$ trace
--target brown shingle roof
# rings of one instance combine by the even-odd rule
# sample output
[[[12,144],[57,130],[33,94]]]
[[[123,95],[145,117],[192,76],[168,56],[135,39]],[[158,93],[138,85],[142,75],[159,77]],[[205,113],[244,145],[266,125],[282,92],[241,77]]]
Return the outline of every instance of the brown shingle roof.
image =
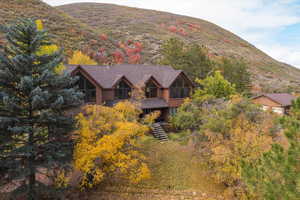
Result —
[[[296,97],[290,94],[286,93],[268,93],[260,95],[254,98],[257,98],[263,96],[264,96],[282,105],[283,106],[289,106],[293,103],[291,102],[296,99]]]
[[[143,65],[139,65],[121,64],[123,65],[107,66],[100,66],[84,65],[80,66],[83,69],[104,88],[112,88],[114,84],[120,77],[124,76],[134,85],[138,85],[142,84],[141,82],[145,81],[152,76],[163,88],[167,88],[171,85],[178,75],[183,72],[180,70],[176,70],[169,66],[165,66]],[[67,65],[67,69],[70,73],[79,67],[76,65]]]

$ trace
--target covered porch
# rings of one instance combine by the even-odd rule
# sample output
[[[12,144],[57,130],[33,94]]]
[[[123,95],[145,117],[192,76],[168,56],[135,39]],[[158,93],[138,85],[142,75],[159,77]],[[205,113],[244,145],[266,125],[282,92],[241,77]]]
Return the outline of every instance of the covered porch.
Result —
[[[136,100],[130,99],[128,100],[137,104],[143,112],[140,117],[142,117],[150,113],[155,111],[159,111],[160,113],[160,115],[156,121],[157,122],[165,122],[168,120],[169,112],[169,108],[168,104],[164,99],[160,98],[145,98],[147,99],[143,99],[137,102]],[[119,102],[125,100],[114,100],[112,101],[108,101],[104,104],[107,106],[113,106]]]
[[[156,119],[156,122],[163,122],[167,121],[168,118],[169,108],[167,103],[164,99],[160,98],[150,98],[148,99],[143,99],[141,102],[141,108],[143,111],[141,118],[142,117],[152,112],[158,111],[160,112],[160,116]]]

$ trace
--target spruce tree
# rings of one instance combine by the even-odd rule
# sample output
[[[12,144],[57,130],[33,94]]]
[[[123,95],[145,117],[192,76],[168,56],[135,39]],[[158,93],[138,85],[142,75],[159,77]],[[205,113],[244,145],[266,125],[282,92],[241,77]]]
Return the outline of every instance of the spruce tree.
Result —
[[[41,172],[53,172],[54,169],[61,169],[68,166],[72,157],[72,143],[70,140],[70,133],[74,127],[74,119],[66,113],[70,110],[78,106],[82,103],[82,93],[78,91],[75,85],[77,79],[72,77],[66,72],[59,74],[55,72],[55,68],[63,62],[62,51],[57,51],[53,53],[41,55],[41,48],[46,45],[51,45],[51,35],[45,31],[39,29],[33,20],[26,19],[17,21],[17,23],[4,28],[7,41],[7,45],[0,48],[0,92],[3,96],[0,100],[0,169],[3,169],[5,181],[3,179],[0,183],[4,184],[15,181],[21,185],[11,194],[27,193],[27,199],[33,200],[40,199],[39,195],[41,190],[48,187],[36,179],[37,174]]]

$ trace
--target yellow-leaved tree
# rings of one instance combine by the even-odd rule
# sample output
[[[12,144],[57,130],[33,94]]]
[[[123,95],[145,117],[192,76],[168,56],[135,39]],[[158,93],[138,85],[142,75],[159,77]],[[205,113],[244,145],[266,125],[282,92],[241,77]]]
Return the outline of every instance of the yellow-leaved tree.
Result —
[[[53,45],[46,45],[42,46],[40,50],[37,54],[39,55],[37,56],[46,55],[51,55],[60,50],[57,45],[51,44]],[[61,74],[65,69],[65,67],[63,63],[61,61],[61,63],[57,65],[57,66],[54,70],[57,74]],[[44,29],[43,26],[43,24],[41,20],[36,20],[35,22],[38,30],[41,31]]]
[[[138,119],[141,112],[135,105],[128,102],[122,102],[112,107],[107,107],[99,105],[89,105],[85,106],[82,113],[78,114],[77,118],[79,128],[77,131],[77,141],[74,153],[74,163],[75,169],[81,171],[83,175],[80,184],[81,188],[92,187],[101,182],[105,177],[114,175],[126,179],[133,183],[136,183],[142,180],[150,177],[150,171],[145,162],[145,156],[139,152],[139,145],[138,141],[149,129],[147,125],[151,124],[158,115],[160,113],[154,113],[149,115],[143,119]]]
[[[255,161],[271,148],[272,143],[273,145],[272,135],[277,134],[276,125],[274,121],[274,116],[268,113],[265,113],[256,106],[244,100],[238,98],[233,100],[223,110],[216,110],[207,117],[206,122],[203,126],[203,133],[207,139],[201,144],[205,147],[204,154],[205,158],[216,182],[221,183],[227,186],[225,194],[227,198],[232,199],[234,196],[241,200],[246,199],[254,199],[254,194],[248,192],[242,179],[242,162],[246,161],[251,162]]]
[[[76,65],[97,65],[97,62],[92,59],[88,56],[82,53],[82,52],[78,50],[74,52],[72,56],[68,61],[69,64]]]

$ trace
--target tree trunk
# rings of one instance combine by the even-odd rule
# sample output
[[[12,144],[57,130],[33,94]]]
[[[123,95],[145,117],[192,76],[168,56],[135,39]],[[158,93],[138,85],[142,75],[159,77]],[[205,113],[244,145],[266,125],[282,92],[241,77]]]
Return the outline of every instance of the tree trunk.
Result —
[[[33,165],[33,161],[35,161],[31,158],[29,158],[29,165],[30,173],[28,179],[29,177],[28,194],[28,198],[26,199],[31,200],[35,200],[36,195],[35,194],[35,182],[36,184],[35,170]]]
[[[35,165],[34,160],[35,162],[34,150],[35,152],[34,145],[34,125],[32,123],[31,127],[31,130],[29,134],[28,141],[28,145],[30,148],[30,154],[28,158],[28,167],[29,171],[28,182],[28,195],[27,199],[30,200],[34,200],[36,199],[35,186],[36,182],[35,171]],[[32,110],[30,107],[30,112],[29,119],[32,119],[33,113],[32,115]]]

